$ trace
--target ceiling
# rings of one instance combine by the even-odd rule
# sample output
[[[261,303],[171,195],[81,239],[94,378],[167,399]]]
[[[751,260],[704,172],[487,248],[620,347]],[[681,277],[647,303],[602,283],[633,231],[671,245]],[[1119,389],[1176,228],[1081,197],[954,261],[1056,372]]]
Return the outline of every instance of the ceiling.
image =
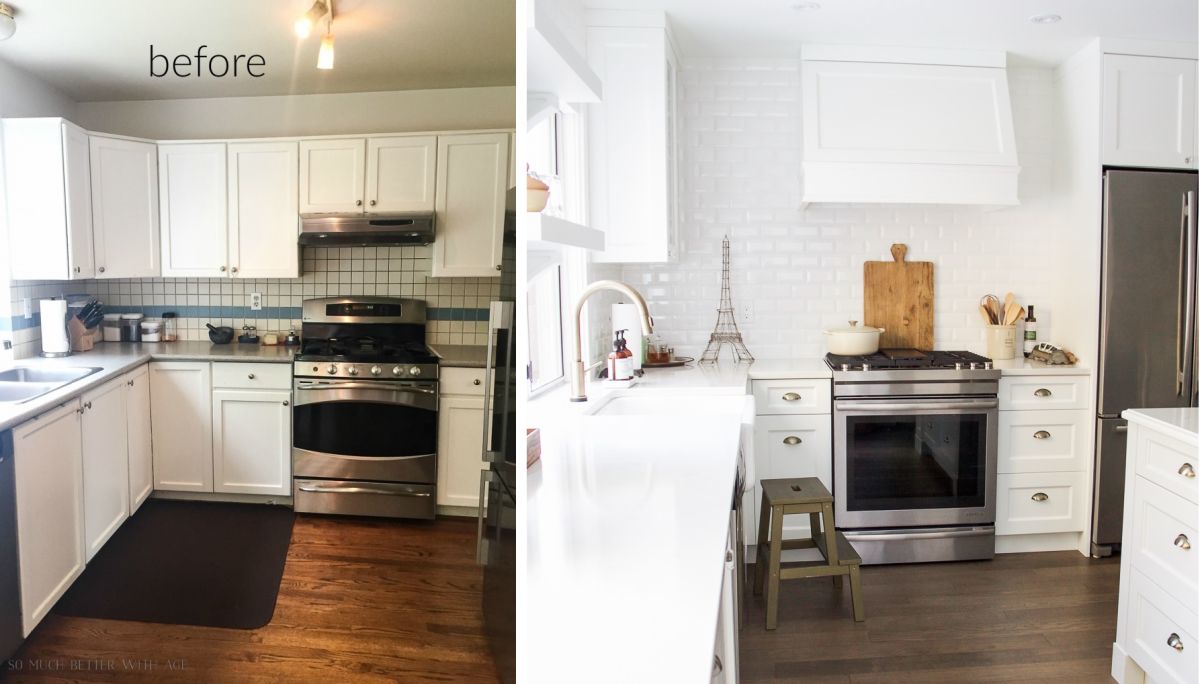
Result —
[[[588,8],[665,9],[681,52],[687,57],[779,57],[795,55],[803,42],[987,49],[1006,49],[1014,63],[1050,65],[1059,63],[1097,36],[1197,43],[1197,2],[1193,0],[811,0],[821,7],[797,11],[791,6],[808,3],[796,0],[582,0]],[[1060,23],[1044,25],[1029,22],[1030,16],[1047,13],[1062,15]]]
[[[312,5],[312,0],[4,0],[16,10],[17,34],[0,44],[0,59],[25,69],[56,86],[77,101],[157,99],[429,89],[509,85],[515,84],[515,0],[334,0],[335,69],[321,72],[315,68],[323,23],[304,41],[293,34],[293,22]],[[267,61],[262,78],[197,76],[151,78],[149,64],[151,43],[158,54],[194,54],[200,45],[207,45],[205,54],[261,54]]]

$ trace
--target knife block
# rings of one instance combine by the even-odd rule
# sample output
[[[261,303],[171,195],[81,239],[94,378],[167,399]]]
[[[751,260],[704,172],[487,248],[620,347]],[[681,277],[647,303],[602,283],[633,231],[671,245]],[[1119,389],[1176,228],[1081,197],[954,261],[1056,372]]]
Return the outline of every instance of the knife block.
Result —
[[[72,351],[79,352],[89,351],[94,347],[97,328],[87,329],[79,319],[72,316],[67,323],[67,328],[70,341],[70,347]]]

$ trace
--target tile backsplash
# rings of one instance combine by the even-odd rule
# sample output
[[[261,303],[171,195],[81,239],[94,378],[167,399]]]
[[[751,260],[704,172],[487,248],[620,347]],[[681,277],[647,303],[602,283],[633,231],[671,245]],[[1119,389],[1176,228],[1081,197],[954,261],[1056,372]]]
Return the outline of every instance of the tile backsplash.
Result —
[[[299,330],[301,306],[304,299],[333,296],[370,295],[423,299],[428,305],[427,341],[436,344],[486,344],[487,307],[495,298],[515,298],[514,247],[506,241],[502,274],[499,278],[430,278],[430,246],[328,247],[304,247],[302,254],[302,277],[294,279],[157,278],[72,281],[15,281],[11,283],[8,316],[0,317],[0,338],[12,337],[15,359],[40,353],[40,325],[36,300],[54,296],[93,296],[104,302],[106,312],[144,312],[149,317],[159,317],[165,312],[177,312],[181,338],[188,340],[207,340],[206,322],[240,329],[243,325],[255,325],[259,332]],[[255,292],[263,294],[262,311],[249,310],[249,294]],[[24,318],[22,299],[32,299],[34,317]]]

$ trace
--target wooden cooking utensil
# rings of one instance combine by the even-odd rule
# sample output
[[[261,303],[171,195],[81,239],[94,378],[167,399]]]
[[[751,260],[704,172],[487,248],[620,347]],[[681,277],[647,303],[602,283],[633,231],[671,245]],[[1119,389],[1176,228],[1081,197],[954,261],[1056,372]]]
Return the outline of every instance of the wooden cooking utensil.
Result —
[[[983,304],[979,304],[979,310],[984,321],[986,325],[990,325],[994,323],[992,319],[991,314],[987,306]]]
[[[990,320],[990,324],[998,324],[1001,318],[999,308],[999,303],[997,298],[993,295],[987,294],[981,298],[981,305],[987,308],[988,315]]]

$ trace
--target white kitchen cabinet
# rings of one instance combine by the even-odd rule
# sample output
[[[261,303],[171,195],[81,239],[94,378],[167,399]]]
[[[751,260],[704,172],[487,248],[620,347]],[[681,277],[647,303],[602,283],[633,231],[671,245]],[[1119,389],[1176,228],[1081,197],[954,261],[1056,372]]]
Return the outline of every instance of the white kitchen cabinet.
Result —
[[[231,277],[256,278],[299,278],[298,214],[296,210],[298,199],[297,163],[298,145],[294,142],[259,142],[255,143],[229,143],[228,148],[228,259]]]
[[[291,493],[291,423],[290,390],[259,390],[215,389],[212,393],[213,443],[212,461],[215,492],[228,493],[287,495]]]
[[[436,218],[436,238],[432,246],[431,277],[499,277],[502,264],[502,242],[505,218],[505,198],[507,186],[510,135],[503,133],[480,133],[443,136],[438,136],[437,175],[435,204]]]
[[[158,149],[159,198],[162,251],[162,275],[168,277],[220,277],[225,275],[227,267],[226,147],[224,143],[199,143],[195,144],[159,144]]]
[[[306,213],[362,212],[363,204],[366,142],[362,137],[338,139],[303,140],[299,142],[299,212]]]
[[[68,280],[94,277],[89,138],[86,131],[60,118],[30,118],[26,119],[4,119],[3,126],[4,189],[7,199],[7,217],[11,278],[21,280]]]
[[[28,636],[84,569],[83,465],[82,460],[80,403],[75,399],[13,429],[15,478],[22,626],[24,636]]]
[[[126,403],[126,380],[122,376],[82,395],[81,402],[82,409],[83,483],[85,558],[89,562],[104,544],[116,531],[129,515],[129,472]]]
[[[90,136],[91,195],[93,234],[97,278],[129,278],[156,277],[160,275],[160,244],[158,199],[157,148],[154,143],[96,135]]]
[[[480,471],[487,467],[482,458],[485,414],[483,388],[485,368],[441,368],[441,384],[443,388],[454,388],[455,393],[444,392],[439,396],[438,433],[437,500],[439,506],[477,508],[479,504]]]
[[[1101,89],[1102,161],[1104,165],[1196,169],[1196,94],[1197,60],[1189,59],[1113,54],[1103,56],[1103,76]]]
[[[367,138],[366,205],[367,212],[434,212],[437,150],[437,136],[389,136]]]
[[[154,485],[153,474],[150,386],[148,365],[143,365],[122,377],[126,387],[125,403],[128,451],[128,467],[129,515],[132,516],[151,493]]]
[[[676,85],[677,59],[665,25],[649,27],[625,26],[589,26],[587,33],[588,62],[604,85],[603,101],[589,105],[587,118],[589,225],[605,233],[605,250],[592,255],[599,262],[666,262],[675,258],[678,214]]]
[[[763,415],[759,414],[755,418],[754,447],[755,503],[753,515],[755,524],[745,531],[747,538],[752,539],[757,531],[757,518],[761,501],[761,487],[757,483],[763,479],[817,477],[830,492],[834,491],[832,473],[832,431],[830,415]],[[784,517],[784,538],[805,538],[809,536],[809,516],[796,515]]]
[[[1081,532],[1084,528],[1084,515],[1087,490],[1083,472],[1036,472],[1034,473],[998,474],[996,485],[996,534],[1000,536],[1009,535]]]
[[[1090,454],[1087,445],[1094,421],[1087,410],[1027,410],[1023,411],[1003,411],[999,412],[997,449],[998,453],[998,473],[1059,472],[1081,472],[1087,469],[1087,459]]]
[[[151,413],[154,488],[161,490],[213,492],[211,366],[204,362],[151,362],[149,370],[153,409]]]

